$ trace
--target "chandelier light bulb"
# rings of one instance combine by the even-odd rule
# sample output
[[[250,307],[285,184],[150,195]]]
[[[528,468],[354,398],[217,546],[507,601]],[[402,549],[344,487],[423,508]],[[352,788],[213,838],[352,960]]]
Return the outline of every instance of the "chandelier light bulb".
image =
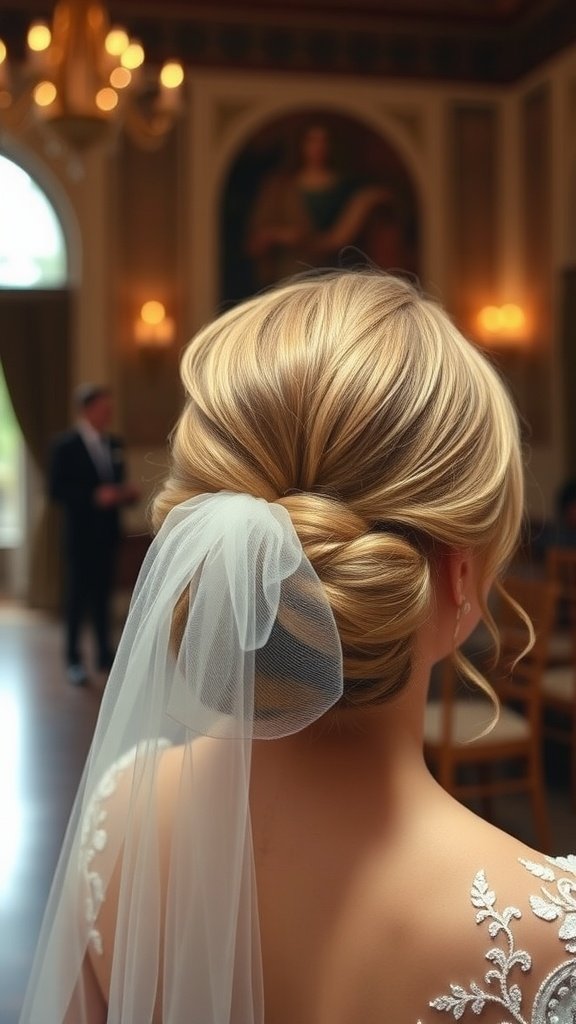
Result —
[[[116,92],[113,88],[107,86],[98,91],[95,98],[96,105],[101,111],[106,112],[114,110],[118,103],[118,96]]]
[[[41,81],[34,89],[33,93],[34,101],[39,107],[48,107],[54,102],[57,96],[57,90],[55,85],[49,81]]]
[[[26,33],[17,50],[13,69],[11,49],[4,38],[0,38],[0,131],[18,129],[32,113],[41,124],[46,146],[50,144],[50,135],[62,154],[82,154],[107,138],[116,139],[123,129],[142,149],[158,148],[183,113],[182,86],[186,71],[177,60],[165,61],[160,82],[157,74],[144,74],[145,53],[140,41],[132,37],[121,24],[109,21],[105,0],[57,0],[52,21],[35,18],[27,23]],[[159,326],[162,330],[170,318],[166,317]]]
[[[143,48],[138,42],[131,42],[121,55],[120,60],[123,67],[129,70],[134,70],[141,66],[145,60],[145,56]]]
[[[123,89],[128,87],[132,80],[132,73],[126,68],[120,66],[113,69],[110,75],[110,85],[115,89]]]
[[[107,53],[111,56],[120,57],[128,47],[130,42],[127,32],[122,28],[115,26],[107,33],[104,45]]]
[[[8,69],[7,50],[5,43],[0,38],[0,107],[7,110],[11,103],[11,97],[9,89]]]
[[[173,61],[168,61],[163,66],[160,73],[160,82],[165,88],[172,89],[177,88],[182,84],[184,77],[184,71],[182,66],[179,62]]]
[[[28,30],[27,39],[27,44],[30,50],[34,52],[40,53],[48,49],[51,43],[52,37],[50,29],[46,23],[37,21],[33,23]]]

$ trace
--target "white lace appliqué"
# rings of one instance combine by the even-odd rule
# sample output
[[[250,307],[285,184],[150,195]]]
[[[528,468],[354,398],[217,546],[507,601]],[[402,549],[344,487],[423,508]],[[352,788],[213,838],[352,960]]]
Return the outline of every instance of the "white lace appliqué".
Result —
[[[116,791],[119,774],[135,761],[136,747],[134,747],[115,763],[103,776],[93,795],[83,820],[81,838],[80,866],[85,884],[85,916],[89,931],[89,944],[96,953],[101,955],[103,951],[101,932],[96,928],[96,922],[105,897],[103,882],[100,873],[93,868],[92,863],[97,854],[105,849],[109,835],[104,827],[108,814],[102,803]]]
[[[536,877],[547,883],[555,884],[555,890],[551,890],[544,885],[541,886],[541,896],[530,896],[530,905],[534,914],[539,918],[548,922],[561,921],[557,936],[565,943],[566,952],[576,953],[576,855],[570,855],[566,857],[545,857],[547,865],[520,859],[520,863]],[[569,877],[565,874],[561,876],[561,872],[568,873]]]
[[[479,1016],[488,1004],[501,1006],[510,1016],[500,1024],[576,1024],[576,960],[572,959],[563,963],[545,979],[536,996],[530,1018],[522,1013],[522,991],[519,982],[523,973],[530,971],[533,959],[526,950],[516,949],[512,928],[513,921],[521,919],[522,915],[518,908],[509,905],[500,913],[496,907],[496,895],[488,886],[484,871],[479,871],[474,879],[470,895],[472,904],[476,909],[476,924],[487,923],[489,936],[495,942],[485,955],[491,966],[484,978],[485,988],[473,981],[467,989],[455,984],[450,984],[450,993],[438,997],[429,1003],[431,1008],[451,1014],[458,1021],[469,1010]],[[576,857],[564,858],[547,858],[549,863],[572,872],[574,879],[558,878],[551,868],[522,860],[524,866],[543,881],[556,883],[556,892],[552,893],[542,887],[543,897],[531,897],[530,904],[535,915],[547,921],[562,919],[559,937],[566,940],[567,952],[576,952]]]
[[[84,903],[89,945],[100,956],[103,952],[102,936],[96,925],[100,910],[105,899],[105,892],[102,877],[93,864],[95,857],[105,849],[108,841],[108,833],[105,827],[108,813],[103,803],[113,795],[117,788],[120,775],[129,767],[134,764],[137,753],[137,747],[133,747],[116,762],[102,777],[91,799],[82,823],[80,855],[80,869],[85,885],[85,896]],[[160,740],[157,746],[164,748],[170,745],[168,741]]]

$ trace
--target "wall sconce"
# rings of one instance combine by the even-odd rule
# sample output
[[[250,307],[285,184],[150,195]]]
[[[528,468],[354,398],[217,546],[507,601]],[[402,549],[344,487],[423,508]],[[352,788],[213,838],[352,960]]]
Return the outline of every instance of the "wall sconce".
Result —
[[[172,344],[175,336],[175,324],[173,318],[166,315],[164,304],[157,300],[148,300],[141,307],[139,316],[134,327],[134,338],[139,349],[148,351],[166,349]]]
[[[527,329],[527,318],[524,310],[519,305],[512,303],[507,303],[501,306],[488,305],[481,308],[477,314],[476,321],[478,332],[482,340],[488,345],[510,348],[525,347],[528,342]]]

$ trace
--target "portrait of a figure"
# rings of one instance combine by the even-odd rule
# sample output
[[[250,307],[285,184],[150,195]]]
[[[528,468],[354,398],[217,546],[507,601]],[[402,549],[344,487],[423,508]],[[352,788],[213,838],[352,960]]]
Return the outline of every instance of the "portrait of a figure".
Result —
[[[402,160],[389,141],[364,124],[341,114],[323,110],[287,115],[263,127],[248,142],[232,165],[224,192],[221,229],[221,298],[232,302],[310,267],[340,265],[343,252],[352,246],[380,268],[418,274],[418,213],[415,187]]]

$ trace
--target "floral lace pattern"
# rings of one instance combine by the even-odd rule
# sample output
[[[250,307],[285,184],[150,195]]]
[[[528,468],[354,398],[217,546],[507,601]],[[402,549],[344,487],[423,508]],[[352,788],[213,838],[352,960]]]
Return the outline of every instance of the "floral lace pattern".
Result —
[[[519,983],[523,974],[531,970],[532,958],[527,951],[516,948],[512,923],[523,916],[517,907],[508,906],[501,912],[497,909],[495,893],[489,887],[483,870],[475,875],[470,894],[471,902],[476,909],[476,924],[488,924],[488,933],[493,942],[485,956],[491,966],[485,974],[483,986],[473,980],[468,989],[456,984],[450,984],[450,993],[439,996],[429,1003],[431,1008],[451,1015],[455,1021],[461,1019],[468,1010],[479,1016],[488,1004],[500,1006],[508,1015],[500,1024],[576,1024],[576,958],[565,961],[546,977],[536,996],[530,1017],[526,1016],[523,1007],[523,993]],[[541,895],[530,897],[530,907],[537,917],[548,922],[559,922],[558,938],[564,942],[567,953],[576,953],[576,856],[547,858],[545,864],[520,859],[520,863],[536,877],[551,885],[541,885]]]
[[[561,921],[558,933],[559,939],[565,942],[566,952],[576,953],[576,855],[570,855],[566,857],[545,857],[547,864],[543,864],[521,859],[520,863],[536,877],[547,883],[554,883],[555,891],[541,885],[541,896],[530,896],[530,905],[533,912],[537,917],[548,922]],[[568,875],[560,875],[566,871]]]
[[[103,776],[93,794],[82,823],[80,852],[80,870],[85,886],[84,910],[88,931],[89,944],[95,953],[102,956],[103,950],[102,936],[97,927],[97,921],[105,896],[103,880],[93,862],[97,855],[105,849],[108,841],[108,833],[105,826],[108,815],[104,802],[112,796],[117,788],[120,775],[129,767],[134,764],[137,754],[137,747],[133,747],[120,758]],[[171,746],[168,741],[160,740],[158,744],[159,748]]]

